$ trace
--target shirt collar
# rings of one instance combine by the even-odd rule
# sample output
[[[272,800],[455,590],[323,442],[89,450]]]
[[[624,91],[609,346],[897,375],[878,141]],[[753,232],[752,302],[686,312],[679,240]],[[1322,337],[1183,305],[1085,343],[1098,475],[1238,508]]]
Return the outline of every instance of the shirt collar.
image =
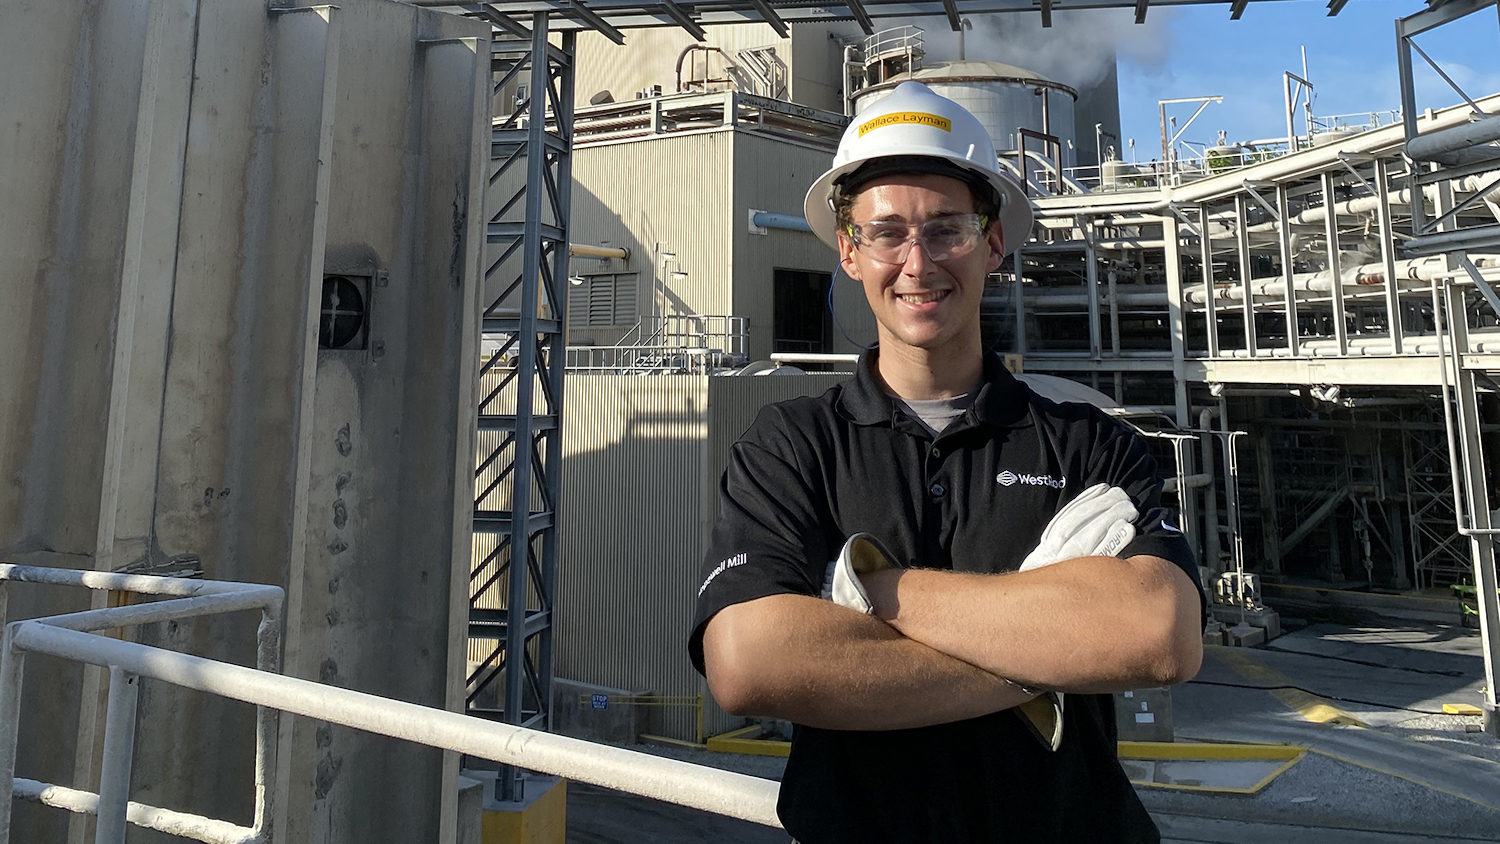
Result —
[[[992,352],[985,352],[983,360],[983,375],[981,385],[972,406],[976,419],[983,423],[1001,427],[1011,427],[1020,423],[1027,415],[1028,389],[1006,369],[1001,356]],[[840,413],[858,425],[890,424],[897,414],[895,400],[887,394],[875,378],[873,367],[878,354],[878,347],[872,347],[861,353],[853,379],[846,382],[837,404]]]

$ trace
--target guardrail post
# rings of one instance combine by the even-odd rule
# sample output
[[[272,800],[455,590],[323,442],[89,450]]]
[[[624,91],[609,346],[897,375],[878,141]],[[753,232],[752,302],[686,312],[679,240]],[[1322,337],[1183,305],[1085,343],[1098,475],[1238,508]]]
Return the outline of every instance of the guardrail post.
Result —
[[[11,812],[16,760],[24,662],[24,654],[13,647],[15,625],[7,624],[0,645],[0,844],[8,844],[10,838]]]
[[[134,745],[139,679],[117,666],[111,665],[102,762],[101,767],[95,844],[124,844],[127,827],[127,812]]]

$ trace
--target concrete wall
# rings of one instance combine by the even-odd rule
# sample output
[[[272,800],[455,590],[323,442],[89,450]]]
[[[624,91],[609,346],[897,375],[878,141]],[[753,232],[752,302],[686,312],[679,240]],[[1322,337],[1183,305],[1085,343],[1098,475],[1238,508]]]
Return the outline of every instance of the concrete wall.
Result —
[[[26,364],[0,373],[0,553],[6,561],[107,570],[198,569],[211,578],[280,584],[287,588],[286,673],[437,706],[460,706],[468,512],[481,178],[488,77],[487,26],[394,3],[355,0],[324,10],[276,10],[244,0],[105,0],[91,4],[6,4],[0,43],[0,78],[7,79],[0,171],[0,355]],[[284,719],[277,779],[282,841],[432,840],[452,837],[457,765],[436,753]],[[147,682],[142,688],[133,800],[250,822],[253,709]],[[96,787],[99,675],[37,659],[28,678],[21,774],[90,789]],[[318,353],[317,328],[325,262],[330,271],[368,273],[371,297],[368,349]],[[133,631],[139,641],[243,663],[253,662],[254,619],[225,618]],[[48,614],[89,600],[28,587],[11,598],[12,618]],[[26,840],[64,840],[68,819],[29,807],[16,815]],[[82,841],[87,824],[78,819],[68,840]]]

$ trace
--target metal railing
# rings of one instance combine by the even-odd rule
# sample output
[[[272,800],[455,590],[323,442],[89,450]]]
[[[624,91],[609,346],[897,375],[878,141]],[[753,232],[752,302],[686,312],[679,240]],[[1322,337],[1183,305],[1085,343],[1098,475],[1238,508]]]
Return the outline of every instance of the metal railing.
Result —
[[[5,626],[0,666],[0,789],[62,809],[98,815],[95,844],[123,844],[128,823],[211,844],[257,844],[270,841],[270,772],[275,766],[275,738],[280,711],[293,714],[776,827],[776,782],[490,721],[282,675],[277,672],[283,592],[275,586],[20,566],[0,564],[0,621],[5,609],[9,580],[164,596],[169,600],[12,622]],[[257,706],[256,795],[253,827],[127,801],[135,735],[135,704],[141,676]],[[31,652],[108,668],[110,683],[98,794],[15,777],[25,653]],[[255,669],[98,635],[96,631],[252,609],[262,611]],[[0,800],[0,844],[10,843],[11,800]]]
[[[746,317],[729,315],[678,314],[674,315],[645,317],[615,346],[568,346],[566,367],[571,371],[610,372],[620,374],[704,374],[713,370],[743,365],[748,345],[748,321]]]
[[[257,709],[254,826],[249,828],[197,815],[128,802],[139,676],[159,676],[163,670],[181,672],[183,661],[197,658],[90,634],[98,631],[254,609],[260,609],[256,670],[229,666],[263,676],[278,676],[283,591],[275,586],[0,564],[0,623],[6,620],[10,581],[78,587],[171,598],[147,604],[92,610],[6,624],[0,658],[0,794],[10,793],[74,812],[97,814],[96,842],[123,842],[128,822],[198,841],[245,844],[268,840],[267,823],[271,808],[268,786],[275,759],[276,713],[263,707]],[[98,794],[15,777],[24,672],[24,655],[29,650],[108,668],[109,686],[99,790]],[[0,799],[0,844],[10,842],[11,801]],[[125,659],[103,658],[112,648],[124,650]],[[176,683],[198,689],[194,683]]]

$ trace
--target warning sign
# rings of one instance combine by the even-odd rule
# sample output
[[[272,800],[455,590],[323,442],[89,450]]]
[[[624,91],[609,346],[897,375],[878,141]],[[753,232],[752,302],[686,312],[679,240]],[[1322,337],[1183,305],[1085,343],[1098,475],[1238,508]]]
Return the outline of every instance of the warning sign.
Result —
[[[931,126],[947,131],[951,131],[951,120],[930,113],[914,112],[897,112],[878,117],[859,125],[859,136],[863,137],[867,133],[876,129],[892,125],[905,124],[917,124]]]

